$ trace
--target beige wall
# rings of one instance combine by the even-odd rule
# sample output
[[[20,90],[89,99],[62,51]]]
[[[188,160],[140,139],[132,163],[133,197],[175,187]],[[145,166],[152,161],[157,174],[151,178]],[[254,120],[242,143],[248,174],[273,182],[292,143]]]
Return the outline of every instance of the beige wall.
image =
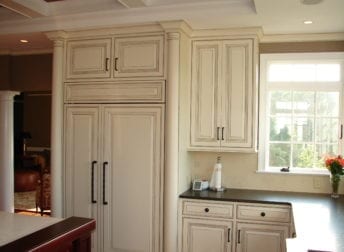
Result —
[[[258,153],[221,153],[223,167],[222,171],[223,185],[229,188],[244,188],[266,190],[287,191],[329,193],[330,191],[329,176],[321,175],[303,175],[283,174],[261,173],[257,173],[258,163]],[[317,51],[344,51],[344,41],[339,42],[291,43],[260,44],[260,48],[261,52],[270,53],[295,52],[305,51],[311,49],[312,52]],[[205,152],[188,152],[184,154],[189,157],[191,168],[191,180],[197,178],[206,179],[210,180],[213,168],[216,161],[217,153]],[[190,111],[185,107],[190,107],[190,100],[183,99],[181,105],[181,111]],[[189,86],[181,90],[184,94],[190,90]],[[344,184],[340,189],[341,193],[344,193]],[[182,132],[190,128],[180,128]]]

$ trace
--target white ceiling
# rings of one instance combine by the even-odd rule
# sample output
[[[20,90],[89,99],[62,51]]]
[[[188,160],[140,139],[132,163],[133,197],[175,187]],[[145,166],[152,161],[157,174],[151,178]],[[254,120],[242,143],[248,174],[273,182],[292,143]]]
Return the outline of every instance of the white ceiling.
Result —
[[[262,27],[264,34],[338,33],[344,33],[344,0],[325,0],[315,5],[305,5],[300,2],[303,0],[69,0],[50,2],[42,0],[0,0],[0,24],[0,51],[11,50],[37,49],[51,47],[51,43],[45,40],[41,32],[56,30],[69,30],[94,28],[103,26],[172,20],[184,20],[194,29],[202,29],[244,27]],[[18,39],[29,36],[31,42],[24,45],[18,43]],[[314,24],[308,25],[302,24],[304,20],[312,20]]]

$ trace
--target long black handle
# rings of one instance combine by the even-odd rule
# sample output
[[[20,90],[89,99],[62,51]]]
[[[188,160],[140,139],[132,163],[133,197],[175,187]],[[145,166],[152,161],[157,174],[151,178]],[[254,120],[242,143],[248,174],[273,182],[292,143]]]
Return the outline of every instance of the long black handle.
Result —
[[[343,124],[341,124],[340,127],[340,139],[343,139]]]
[[[91,172],[91,202],[93,203],[97,203],[97,202],[94,198],[94,172],[95,164],[98,162],[96,161],[92,161]]]
[[[106,57],[105,66],[106,64],[106,69],[104,70],[109,71],[109,60],[111,59],[107,58]]]
[[[240,232],[242,231],[238,230],[238,239],[237,243],[240,244]]]
[[[118,71],[118,66],[117,65],[118,61],[118,57],[115,58],[115,64],[114,62],[115,67],[114,65],[115,71]]]
[[[106,201],[105,194],[106,187],[105,182],[105,177],[106,165],[108,165],[108,162],[103,162],[103,205],[107,205],[109,203]]]
[[[222,140],[224,140],[224,127],[222,127],[222,135],[221,133],[222,137]]]
[[[219,138],[219,131],[220,127],[217,127],[217,140],[221,140]]]
[[[232,229],[228,228],[228,238],[227,236],[228,240],[227,240],[229,244],[230,240],[230,234],[231,230]]]

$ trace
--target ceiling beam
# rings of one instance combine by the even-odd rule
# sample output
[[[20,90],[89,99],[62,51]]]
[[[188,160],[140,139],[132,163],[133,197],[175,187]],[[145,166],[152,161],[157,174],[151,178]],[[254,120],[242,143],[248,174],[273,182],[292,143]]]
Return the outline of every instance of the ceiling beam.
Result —
[[[41,13],[35,10],[20,3],[13,0],[0,0],[0,5],[15,12],[27,17],[31,18],[44,17],[42,16],[46,16]]]
[[[135,8],[144,7],[149,5],[149,1],[151,0],[116,0],[124,6],[128,8]]]

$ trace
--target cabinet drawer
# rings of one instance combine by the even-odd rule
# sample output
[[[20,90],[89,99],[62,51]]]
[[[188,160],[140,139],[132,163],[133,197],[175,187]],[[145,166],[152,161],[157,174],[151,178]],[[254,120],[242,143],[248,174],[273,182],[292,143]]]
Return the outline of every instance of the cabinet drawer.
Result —
[[[165,81],[154,81],[146,82],[140,81],[142,82],[111,83],[67,83],[65,87],[65,101],[68,102],[78,103],[79,102],[119,102],[164,102],[165,98]]]
[[[238,205],[237,208],[237,219],[244,220],[270,221],[277,222],[290,222],[290,209],[287,207],[283,208],[283,207],[264,206],[260,206]]]
[[[203,202],[185,201],[183,204],[183,214],[185,215],[200,216],[208,217],[227,218],[233,218],[233,205],[231,204],[221,203]]]

